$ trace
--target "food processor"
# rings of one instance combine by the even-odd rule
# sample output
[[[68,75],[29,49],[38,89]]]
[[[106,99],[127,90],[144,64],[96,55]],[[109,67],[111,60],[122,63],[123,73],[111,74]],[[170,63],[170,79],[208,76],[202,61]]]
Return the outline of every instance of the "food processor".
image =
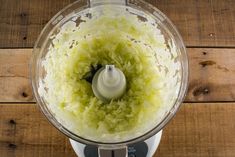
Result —
[[[35,44],[31,61],[31,78],[34,94],[38,105],[51,124],[69,138],[71,144],[74,150],[79,157],[152,157],[158,146],[162,135],[162,129],[176,113],[182,102],[186,92],[188,84],[188,61],[185,46],[179,33],[169,19],[155,7],[141,0],[78,0],[64,8],[52,18],[44,28]],[[73,81],[75,80],[69,75],[71,70],[70,64],[76,65],[76,61],[84,61],[81,65],[94,58],[93,54],[81,56],[76,60],[76,53],[65,65],[66,71],[60,68],[64,62],[74,50],[69,53],[64,53],[68,49],[60,45],[71,39],[68,47],[73,49],[73,43],[83,43],[82,48],[86,47],[86,55],[91,46],[101,46],[106,47],[107,52],[112,50],[112,45],[105,44],[109,42],[117,47],[120,46],[118,50],[122,50],[121,44],[134,45],[139,44],[137,48],[133,48],[122,54],[124,56],[134,50],[146,52],[150,51],[155,52],[146,57],[143,52],[143,57],[150,58],[145,61],[142,57],[136,59],[135,65],[150,62],[150,66],[155,66],[155,70],[159,70],[159,75],[164,75],[161,85],[156,86],[157,90],[166,88],[165,93],[154,96],[157,97],[164,97],[160,100],[165,102],[165,106],[158,107],[159,115],[140,122],[143,123],[149,123],[131,131],[120,135],[113,133],[102,135],[99,127],[96,135],[96,130],[78,130],[82,127],[87,128],[86,124],[82,123],[76,122],[77,126],[73,126],[76,120],[71,118],[80,114],[72,111],[78,108],[67,109],[74,114],[61,113],[60,108],[66,108],[67,103],[62,103],[58,105],[59,99],[65,95],[69,95],[67,91],[62,91],[66,89],[74,90],[64,86],[63,82],[55,89],[53,85],[57,79],[49,80],[58,74],[62,79],[69,77]],[[110,62],[105,60],[104,64],[91,65],[91,72],[87,74],[84,82],[82,82],[92,94],[82,102],[95,101],[106,105],[106,107],[115,101],[122,102],[122,97],[127,97],[129,91],[131,80],[124,68],[114,61],[119,56],[114,56]],[[92,34],[105,36],[108,40],[98,39],[93,40]],[[145,67],[137,66],[143,68],[142,73],[149,71],[154,76],[155,72]],[[50,98],[58,91],[61,95],[54,100]],[[54,67],[55,71],[51,71],[51,66],[58,62],[58,70]],[[71,101],[83,98],[82,94],[77,98],[75,94]],[[135,119],[123,124],[134,125]],[[54,88],[51,95],[47,94],[50,88]],[[83,51],[80,47],[76,47],[76,50]],[[143,99],[144,106],[149,106]],[[78,86],[77,88],[82,88],[86,94],[86,90],[82,87]],[[138,112],[142,112],[145,108],[141,108]],[[100,113],[92,112],[92,116]],[[158,100],[151,96],[152,101]],[[59,52],[63,52],[57,56],[54,55]],[[92,42],[86,45],[86,41]],[[94,49],[99,51],[99,48],[95,47]],[[131,25],[130,29],[124,30]],[[150,110],[145,113],[152,113]],[[127,40],[122,43],[122,39]],[[56,56],[56,60],[51,59]],[[129,98],[125,98],[130,103]],[[99,58],[100,54],[95,56]],[[118,46],[117,42],[121,42]],[[147,82],[152,78],[148,78]],[[59,73],[63,74],[61,77]],[[57,108],[53,106],[60,106]],[[102,52],[103,55],[107,54]]]

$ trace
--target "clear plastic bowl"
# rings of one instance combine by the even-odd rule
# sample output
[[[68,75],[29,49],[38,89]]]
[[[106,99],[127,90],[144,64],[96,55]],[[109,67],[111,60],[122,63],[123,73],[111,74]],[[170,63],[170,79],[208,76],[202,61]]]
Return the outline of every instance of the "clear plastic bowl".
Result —
[[[76,141],[87,144],[103,146],[121,146],[142,141],[154,135],[160,131],[169,121],[176,113],[180,106],[182,102],[186,92],[188,84],[188,61],[185,47],[181,37],[175,27],[167,17],[160,11],[156,8],[149,4],[143,1],[139,0],[99,0],[93,0],[89,1],[85,0],[79,0],[64,8],[51,19],[44,28],[38,38],[33,50],[33,54],[31,62],[31,78],[34,94],[38,105],[40,106],[41,110],[50,122],[59,130],[70,138]],[[171,39],[175,43],[178,55],[177,62],[180,62],[181,67],[179,72],[181,77],[180,83],[180,87],[176,101],[172,104],[172,108],[166,113],[160,123],[159,123],[153,128],[144,134],[135,138],[126,141],[114,142],[107,142],[97,141],[86,139],[78,135],[67,129],[64,125],[60,123],[49,109],[44,98],[40,96],[38,92],[39,84],[39,80],[44,78],[45,72],[42,66],[42,61],[48,51],[48,48],[51,42],[50,37],[54,32],[73,17],[78,15],[81,11],[103,5],[112,5],[112,7],[121,6],[129,8],[134,8],[153,17],[158,24],[161,31],[164,35],[166,40]],[[138,16],[141,17],[141,14]]]

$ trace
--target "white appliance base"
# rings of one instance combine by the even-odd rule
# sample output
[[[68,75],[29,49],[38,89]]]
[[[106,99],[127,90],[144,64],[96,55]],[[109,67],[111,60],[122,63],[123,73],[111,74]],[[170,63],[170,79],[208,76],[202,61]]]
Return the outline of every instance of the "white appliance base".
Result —
[[[155,135],[141,143],[142,144],[144,144],[144,142],[147,146],[146,153],[147,151],[146,156],[140,156],[143,157],[152,157],[157,149],[159,145],[161,138],[162,134],[162,130]],[[72,146],[74,150],[77,155],[77,156],[81,157],[91,157],[87,155],[88,156],[84,155],[86,154],[85,148],[86,150],[86,145],[82,144],[71,139],[69,139]],[[134,144],[129,147],[128,148],[128,153],[129,153],[128,157],[138,157],[138,151],[146,151],[144,150],[135,150],[140,148],[138,147],[135,148],[135,144]],[[92,155],[92,157],[98,157],[98,152],[95,152],[96,156]],[[96,151],[97,149],[95,146],[95,148],[91,151]],[[96,150],[94,149],[96,148]],[[141,147],[140,149],[142,149]]]

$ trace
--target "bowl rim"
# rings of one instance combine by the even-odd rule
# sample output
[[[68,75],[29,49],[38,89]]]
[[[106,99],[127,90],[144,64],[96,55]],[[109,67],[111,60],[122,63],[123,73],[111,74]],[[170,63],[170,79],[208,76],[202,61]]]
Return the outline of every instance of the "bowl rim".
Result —
[[[177,100],[175,100],[174,104],[167,114],[160,123],[150,130],[144,134],[134,138],[125,141],[115,142],[100,142],[84,138],[76,134],[69,130],[60,123],[53,115],[47,107],[46,103],[44,101],[41,97],[38,92],[37,84],[38,80],[32,76],[37,76],[38,70],[38,62],[37,57],[41,54],[37,50],[38,44],[42,36],[48,28],[50,24],[58,18],[61,14],[61,13],[65,11],[71,7],[81,2],[83,0],[79,0],[70,4],[57,13],[45,26],[38,37],[33,49],[32,56],[30,62],[30,79],[32,87],[33,94],[39,107],[41,111],[49,122],[58,130],[70,138],[78,142],[91,145],[100,146],[104,146],[109,147],[110,145],[121,146],[139,142],[147,139],[158,133],[167,124],[168,124],[171,119],[175,116],[175,114],[179,109],[186,95],[188,87],[189,74],[189,70],[188,66],[189,64],[188,57],[186,52],[186,48],[182,39],[182,38],[177,29],[167,16],[158,9],[150,4],[142,0],[129,0],[134,1],[142,4],[152,9],[168,23],[172,28],[178,39],[178,41],[182,49],[180,53],[184,60],[181,64],[182,74],[181,73],[182,78],[178,95]],[[84,7],[89,7],[89,2],[87,6]],[[130,6],[133,7],[132,3]]]

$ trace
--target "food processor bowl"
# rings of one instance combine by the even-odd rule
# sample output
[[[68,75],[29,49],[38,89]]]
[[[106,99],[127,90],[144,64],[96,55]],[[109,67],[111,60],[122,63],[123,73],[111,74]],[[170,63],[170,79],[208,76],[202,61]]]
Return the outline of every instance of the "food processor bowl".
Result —
[[[159,132],[169,121],[175,115],[181,104],[184,98],[187,89],[188,81],[188,61],[185,47],[181,37],[174,25],[172,23],[163,13],[153,6],[141,0],[78,0],[64,8],[51,19],[44,28],[38,38],[35,45],[33,50],[33,54],[31,62],[31,80],[35,97],[38,105],[43,113],[47,118],[57,129],[70,138],[77,142],[89,145],[93,145],[97,146],[102,149],[114,149],[126,147],[127,145],[143,141],[151,137]],[[103,13],[102,9],[106,7],[115,9],[124,8],[132,14],[136,15],[140,21],[144,21],[150,19],[155,23],[163,35],[167,46],[168,44],[169,51],[175,51],[177,55],[174,59],[174,63],[179,63],[179,68],[175,70],[174,74],[179,74],[178,80],[176,82],[178,85],[175,92],[176,97],[172,103],[170,109],[164,112],[161,119],[154,127],[150,129],[146,132],[136,137],[124,140],[118,141],[103,141],[91,139],[81,136],[70,129],[66,126],[60,121],[58,119],[48,106],[47,102],[43,96],[39,92],[40,81],[45,77],[46,73],[42,63],[44,59],[47,54],[52,41],[52,37],[57,33],[58,33],[62,26],[72,20],[78,25],[83,21],[79,18],[81,14],[85,14],[89,19],[89,16],[94,16],[90,12],[91,9],[95,10],[96,8],[99,12]],[[147,15],[150,18],[146,18]],[[173,54],[169,54],[170,56]]]

